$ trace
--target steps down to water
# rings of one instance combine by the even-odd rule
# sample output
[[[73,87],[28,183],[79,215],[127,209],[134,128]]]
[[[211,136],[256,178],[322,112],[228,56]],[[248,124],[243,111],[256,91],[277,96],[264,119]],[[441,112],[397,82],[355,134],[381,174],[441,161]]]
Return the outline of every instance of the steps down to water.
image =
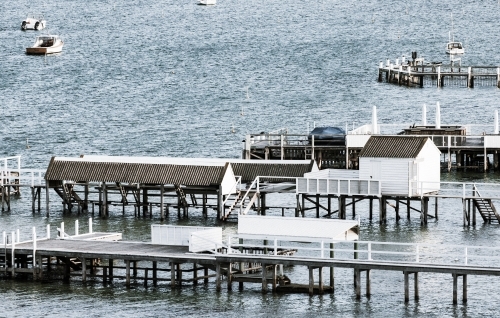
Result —
[[[477,195],[478,199],[473,199],[473,203],[474,205],[478,210],[484,221],[488,223],[496,223],[500,224],[500,216],[497,212],[495,207],[491,199],[489,199],[481,198],[481,196],[476,186],[474,186],[474,190]]]

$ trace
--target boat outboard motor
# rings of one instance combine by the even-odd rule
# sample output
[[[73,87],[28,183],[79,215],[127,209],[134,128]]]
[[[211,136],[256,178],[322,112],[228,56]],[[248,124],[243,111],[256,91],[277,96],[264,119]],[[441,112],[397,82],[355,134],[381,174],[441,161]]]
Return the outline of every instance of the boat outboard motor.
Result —
[[[26,30],[26,21],[23,21],[21,27],[22,30]]]
[[[38,30],[38,28],[40,23],[41,22],[37,21],[34,26],[34,29],[37,30]]]

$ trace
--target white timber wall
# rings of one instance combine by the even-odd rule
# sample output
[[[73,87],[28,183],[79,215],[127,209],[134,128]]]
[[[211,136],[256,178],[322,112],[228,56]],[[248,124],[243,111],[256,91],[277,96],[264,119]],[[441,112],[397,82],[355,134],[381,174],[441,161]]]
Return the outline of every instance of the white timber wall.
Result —
[[[417,157],[416,160],[418,166],[417,170],[418,176],[417,174],[418,188],[415,194],[422,194],[441,190],[440,189],[440,151],[429,138]],[[421,187],[424,193],[420,193],[420,189]]]
[[[222,195],[226,195],[232,193],[236,193],[237,189],[238,188],[234,187],[236,182],[236,178],[233,170],[231,164],[229,164],[220,186],[221,188]]]
[[[414,161],[413,159],[405,158],[379,158],[361,157],[359,160],[359,179],[369,179],[381,181],[381,195],[400,195],[409,196],[409,163]]]
[[[191,233],[194,233],[202,231],[215,229],[212,227],[206,227],[184,226],[158,225],[151,225],[151,238],[153,244],[157,244],[179,246],[190,246],[190,241]],[[222,242],[222,229],[218,228],[220,231],[220,242]]]

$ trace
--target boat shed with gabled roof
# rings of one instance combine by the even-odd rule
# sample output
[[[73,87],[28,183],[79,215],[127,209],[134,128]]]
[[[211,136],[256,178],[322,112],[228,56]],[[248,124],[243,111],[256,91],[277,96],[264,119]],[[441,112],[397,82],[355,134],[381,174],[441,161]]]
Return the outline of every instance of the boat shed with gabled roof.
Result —
[[[230,211],[238,203],[240,191],[246,190],[244,185],[252,183],[257,177],[274,184],[287,181],[294,177],[301,177],[305,173],[319,170],[314,160],[284,161],[277,160],[255,161],[235,159],[187,158],[148,157],[131,157],[83,155],[77,158],[57,157],[52,158],[46,171],[45,178],[50,188],[54,189],[63,200],[63,207],[70,209],[75,204],[87,211],[89,204],[98,204],[99,210],[103,207],[107,216],[108,204],[125,206],[130,204],[128,195],[133,193],[133,205],[138,209],[142,206],[143,212],[152,209],[152,204],[160,206],[163,219],[164,205],[164,197],[173,197],[178,202],[165,203],[169,206],[186,209],[191,206],[198,207],[201,202],[205,216],[208,207],[215,208],[219,218],[228,206]],[[93,189],[98,190],[98,199],[90,199],[89,195]],[[209,204],[209,199],[213,202],[215,195],[217,204]],[[84,186],[83,190],[75,189]]]
[[[440,151],[428,137],[398,136],[372,136],[366,144],[359,154],[359,179],[366,179],[377,180],[381,181],[381,191],[382,195],[409,196],[415,196],[439,191],[440,187]]]

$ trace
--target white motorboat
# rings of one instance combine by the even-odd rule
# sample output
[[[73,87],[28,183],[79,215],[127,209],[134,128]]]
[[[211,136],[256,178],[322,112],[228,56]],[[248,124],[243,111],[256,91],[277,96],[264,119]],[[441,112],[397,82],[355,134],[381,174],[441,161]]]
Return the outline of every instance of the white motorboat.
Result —
[[[461,42],[456,41],[454,40],[453,29],[453,17],[451,13],[451,30],[449,33],[449,41],[447,44],[446,49],[446,53],[452,55],[460,54],[464,54],[464,48]]]
[[[34,45],[31,47],[26,48],[26,53],[29,54],[43,55],[48,54],[57,53],[61,52],[64,43],[60,37],[56,35],[44,35],[40,36],[37,36]]]
[[[39,15],[29,14],[26,19],[22,21],[21,28],[23,30],[41,30],[45,28],[46,26],[46,22],[44,19],[42,15]]]
[[[455,55],[460,54],[464,54],[464,50],[463,46],[461,42],[451,41],[447,43],[446,52],[448,54]]]
[[[214,5],[216,4],[216,0],[198,0],[198,4],[201,5]]]

